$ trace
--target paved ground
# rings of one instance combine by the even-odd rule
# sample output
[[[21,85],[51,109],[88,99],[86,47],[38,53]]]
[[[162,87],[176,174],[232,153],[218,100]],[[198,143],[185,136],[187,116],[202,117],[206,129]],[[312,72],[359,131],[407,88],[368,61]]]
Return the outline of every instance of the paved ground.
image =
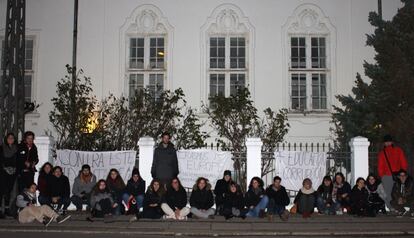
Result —
[[[0,237],[15,238],[39,237],[44,238],[75,238],[90,238],[94,237],[105,238],[124,236],[129,237],[201,237],[271,237],[275,236],[288,237],[338,237],[414,237],[414,220],[408,217],[400,218],[388,216],[382,216],[375,218],[358,218],[346,215],[340,216],[323,216],[317,215],[307,220],[295,216],[285,223],[276,218],[272,223],[265,219],[249,219],[243,220],[237,219],[226,221],[220,217],[213,220],[200,220],[190,219],[186,221],[160,221],[140,220],[139,222],[129,223],[129,217],[124,216],[120,217],[113,223],[105,223],[101,220],[90,222],[86,221],[86,215],[76,214],[68,221],[62,224],[52,223],[47,229],[39,223],[27,224],[22,225],[11,219],[0,220]]]

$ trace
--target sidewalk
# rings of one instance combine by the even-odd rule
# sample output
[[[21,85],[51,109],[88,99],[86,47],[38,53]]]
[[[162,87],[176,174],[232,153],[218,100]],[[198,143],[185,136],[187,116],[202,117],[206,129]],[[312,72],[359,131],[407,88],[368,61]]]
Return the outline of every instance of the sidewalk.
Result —
[[[18,224],[17,221],[10,219],[0,220],[0,232],[27,232],[29,233],[44,232],[68,234],[91,234],[100,235],[121,234],[137,236],[158,236],[173,237],[177,236],[188,237],[202,237],[209,236],[220,237],[289,236],[293,237],[308,236],[320,237],[327,236],[358,236],[363,237],[394,236],[414,236],[414,220],[408,217],[400,218],[389,216],[380,216],[376,218],[358,218],[347,215],[339,216],[322,216],[318,215],[306,220],[298,216],[293,216],[287,222],[283,222],[279,219],[274,219],[273,223],[265,219],[248,219],[244,220],[238,219],[227,221],[221,217],[217,217],[213,220],[206,220],[190,219],[186,221],[149,220],[143,219],[132,223],[128,222],[130,217],[124,216],[118,217],[114,223],[104,223],[102,219],[98,219],[93,222],[86,221],[86,215],[73,214],[70,220],[62,224],[53,223],[46,229],[43,225],[38,223],[28,224]]]

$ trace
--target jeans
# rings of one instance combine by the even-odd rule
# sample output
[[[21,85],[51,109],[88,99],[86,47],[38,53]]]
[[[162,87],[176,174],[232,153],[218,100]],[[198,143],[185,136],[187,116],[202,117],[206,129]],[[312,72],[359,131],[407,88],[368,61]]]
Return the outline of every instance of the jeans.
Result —
[[[139,196],[135,196],[136,204],[136,211],[138,212],[141,207],[142,209],[143,205],[144,195],[137,195]],[[130,196],[128,193],[124,193],[122,197],[122,199],[126,205],[128,205],[128,201]]]
[[[276,204],[274,199],[269,199],[268,206],[267,204],[267,209],[268,213],[274,215],[272,214],[279,215],[279,216],[283,214],[283,213],[286,209],[284,205]]]
[[[327,203],[323,199],[322,197],[318,197],[317,200],[317,204],[318,212],[321,213],[325,214],[334,215],[336,210],[336,208],[335,204],[331,203],[330,206],[327,206]]]
[[[246,216],[251,217],[259,217],[260,210],[264,210],[266,208],[269,201],[269,199],[266,195],[264,196],[263,196],[259,203],[252,209],[249,208],[249,212],[246,215]]]

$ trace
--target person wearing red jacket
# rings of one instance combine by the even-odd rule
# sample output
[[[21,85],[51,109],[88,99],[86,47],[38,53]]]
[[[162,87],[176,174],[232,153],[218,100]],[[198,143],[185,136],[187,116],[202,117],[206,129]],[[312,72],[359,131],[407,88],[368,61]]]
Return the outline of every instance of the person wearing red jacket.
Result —
[[[407,170],[408,164],[403,151],[400,147],[394,145],[392,137],[389,135],[384,135],[384,148],[378,154],[378,176],[381,177],[382,181],[386,194],[386,199],[385,203],[391,212],[393,210],[390,204],[391,198],[392,189],[394,182],[393,178],[393,174],[397,174],[400,169]]]

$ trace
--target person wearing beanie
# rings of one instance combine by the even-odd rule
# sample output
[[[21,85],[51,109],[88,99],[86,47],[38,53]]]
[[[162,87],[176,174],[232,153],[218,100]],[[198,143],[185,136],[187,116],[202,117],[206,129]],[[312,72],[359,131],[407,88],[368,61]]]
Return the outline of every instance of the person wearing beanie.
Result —
[[[143,207],[143,203],[145,192],[146,183],[142,178],[140,175],[138,168],[134,168],[132,172],[131,178],[128,181],[126,187],[126,191],[123,195],[123,200],[125,204],[126,204],[128,209],[128,213],[126,214],[135,214],[135,215],[139,213],[139,209]]]
[[[229,192],[229,186],[232,180],[231,175],[231,171],[229,170],[225,170],[223,176],[223,178],[217,181],[214,190],[216,207],[216,211],[219,215],[223,215],[223,205],[225,194]]]
[[[77,211],[81,211],[82,209],[82,205],[85,204],[89,205],[90,201],[90,197],[93,189],[96,183],[96,176],[91,172],[91,168],[88,164],[84,164],[79,172],[79,174],[75,179],[72,188],[72,194],[71,201],[76,207]]]
[[[394,144],[393,139],[391,135],[384,135],[384,147],[378,154],[378,175],[381,179],[386,193],[386,200],[385,202],[387,207],[392,211],[394,210],[390,204],[391,198],[392,188],[397,176],[398,171],[403,170],[407,170],[408,164],[404,153],[402,149]]]

